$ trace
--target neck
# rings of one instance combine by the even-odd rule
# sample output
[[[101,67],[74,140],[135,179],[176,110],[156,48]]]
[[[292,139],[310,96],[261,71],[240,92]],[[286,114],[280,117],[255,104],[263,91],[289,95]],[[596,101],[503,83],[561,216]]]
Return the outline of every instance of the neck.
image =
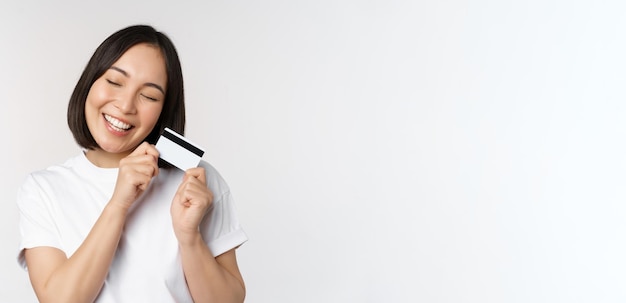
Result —
[[[94,149],[87,150],[85,154],[88,160],[98,167],[103,168],[115,168],[119,167],[119,163],[121,159],[127,156],[131,152],[125,153],[110,153],[98,148]]]

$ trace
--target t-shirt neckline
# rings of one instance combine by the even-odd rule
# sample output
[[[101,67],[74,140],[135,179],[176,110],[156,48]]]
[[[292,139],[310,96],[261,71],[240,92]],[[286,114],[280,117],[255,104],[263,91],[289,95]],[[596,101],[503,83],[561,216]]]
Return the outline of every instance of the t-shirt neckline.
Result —
[[[77,167],[86,174],[89,178],[96,177],[99,179],[104,178],[108,179],[112,177],[114,181],[118,174],[119,168],[105,168],[99,167],[92,163],[86,156],[86,151],[82,151],[78,157],[77,162]]]

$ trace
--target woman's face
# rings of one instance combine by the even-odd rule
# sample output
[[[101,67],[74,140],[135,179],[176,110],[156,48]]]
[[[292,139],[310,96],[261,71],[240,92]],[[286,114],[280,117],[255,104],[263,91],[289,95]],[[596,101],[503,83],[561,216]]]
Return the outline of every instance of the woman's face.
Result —
[[[86,122],[90,132],[101,150],[113,154],[127,154],[131,152],[143,141],[156,125],[164,104],[167,76],[164,59],[159,48],[148,44],[137,44],[124,53],[103,75],[94,82],[87,96],[85,107]]]

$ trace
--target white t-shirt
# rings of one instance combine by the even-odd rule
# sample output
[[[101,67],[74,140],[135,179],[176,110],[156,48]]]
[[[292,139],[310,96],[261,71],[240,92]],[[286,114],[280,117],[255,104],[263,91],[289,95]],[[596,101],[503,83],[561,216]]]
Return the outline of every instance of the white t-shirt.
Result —
[[[123,233],[103,287],[95,302],[192,302],[185,280],[175,235],[173,231],[170,213],[171,202],[183,176],[181,169],[160,169],[159,175],[152,180],[149,187],[135,203],[129,212]],[[21,236],[18,259],[19,264],[26,269],[23,251],[27,248],[46,246],[58,248],[70,257],[82,243],[112,195],[117,178],[118,168],[105,169],[94,166],[82,153],[63,164],[29,174],[18,193],[17,203],[20,211],[19,225]],[[200,226],[202,236],[215,257],[244,243],[248,239],[236,217],[233,202],[228,185],[211,165],[203,161],[199,164],[205,168],[208,185],[214,196],[212,205]]]

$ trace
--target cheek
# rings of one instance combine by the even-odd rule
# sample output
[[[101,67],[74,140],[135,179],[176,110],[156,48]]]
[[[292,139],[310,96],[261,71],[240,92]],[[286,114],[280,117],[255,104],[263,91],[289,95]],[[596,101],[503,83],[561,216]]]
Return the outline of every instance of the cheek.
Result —
[[[143,112],[146,114],[143,117],[144,123],[153,125],[154,126],[157,122],[160,116],[162,109],[162,104],[150,104],[145,107]]]
[[[111,94],[108,90],[104,88],[100,85],[99,81],[98,81],[94,83],[89,91],[86,101],[88,106],[98,107],[104,104],[109,99]]]

